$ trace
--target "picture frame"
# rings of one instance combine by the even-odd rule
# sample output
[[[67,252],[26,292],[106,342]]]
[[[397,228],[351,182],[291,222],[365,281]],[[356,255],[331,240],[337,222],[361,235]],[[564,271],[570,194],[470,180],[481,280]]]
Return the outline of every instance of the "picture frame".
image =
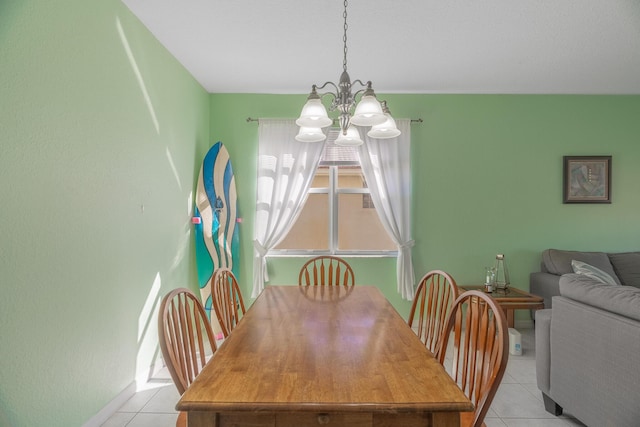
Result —
[[[600,203],[611,204],[611,170],[612,156],[563,156],[563,203],[567,204],[572,203]]]

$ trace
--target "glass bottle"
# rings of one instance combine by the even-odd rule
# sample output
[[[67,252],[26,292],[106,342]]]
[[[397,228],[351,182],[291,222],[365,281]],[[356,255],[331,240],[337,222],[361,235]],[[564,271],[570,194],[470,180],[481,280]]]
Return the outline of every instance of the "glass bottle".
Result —
[[[495,283],[496,289],[506,292],[508,288],[510,283],[508,270],[506,265],[505,260],[504,254],[497,254],[494,266],[495,274]]]
[[[489,293],[493,292],[495,286],[495,282],[496,274],[495,269],[492,267],[485,267],[485,292]]]

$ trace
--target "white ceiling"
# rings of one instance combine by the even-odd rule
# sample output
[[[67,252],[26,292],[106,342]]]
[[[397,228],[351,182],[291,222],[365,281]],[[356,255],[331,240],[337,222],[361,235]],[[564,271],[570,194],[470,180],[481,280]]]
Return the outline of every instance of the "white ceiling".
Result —
[[[491,93],[640,94],[640,0],[351,0],[348,7],[348,70],[352,79],[371,80],[377,93]],[[342,71],[343,47],[343,2],[339,0],[122,0],[157,38],[210,93],[309,93],[312,83],[321,84],[329,80],[337,83]]]

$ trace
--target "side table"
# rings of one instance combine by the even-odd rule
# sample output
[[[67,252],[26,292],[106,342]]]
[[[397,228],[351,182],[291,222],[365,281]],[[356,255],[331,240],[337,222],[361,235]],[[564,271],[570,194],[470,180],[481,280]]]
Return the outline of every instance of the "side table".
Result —
[[[499,290],[495,290],[491,293],[488,293],[494,300],[504,311],[510,328],[514,328],[514,310],[520,309],[535,310],[544,308],[544,298],[537,296],[516,288],[509,287],[506,291]],[[477,290],[484,291],[484,286],[470,285],[457,286],[463,291],[472,290]]]

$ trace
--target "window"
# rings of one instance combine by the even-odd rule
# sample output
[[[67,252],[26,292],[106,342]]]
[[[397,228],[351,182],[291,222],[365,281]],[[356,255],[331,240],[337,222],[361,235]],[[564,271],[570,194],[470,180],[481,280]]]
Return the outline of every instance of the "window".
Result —
[[[271,251],[268,255],[322,254],[387,256],[395,256],[397,247],[382,225],[372,203],[369,190],[360,165],[357,148],[336,146],[333,142],[338,135],[338,130],[330,130],[322,156],[303,209],[287,236]]]

